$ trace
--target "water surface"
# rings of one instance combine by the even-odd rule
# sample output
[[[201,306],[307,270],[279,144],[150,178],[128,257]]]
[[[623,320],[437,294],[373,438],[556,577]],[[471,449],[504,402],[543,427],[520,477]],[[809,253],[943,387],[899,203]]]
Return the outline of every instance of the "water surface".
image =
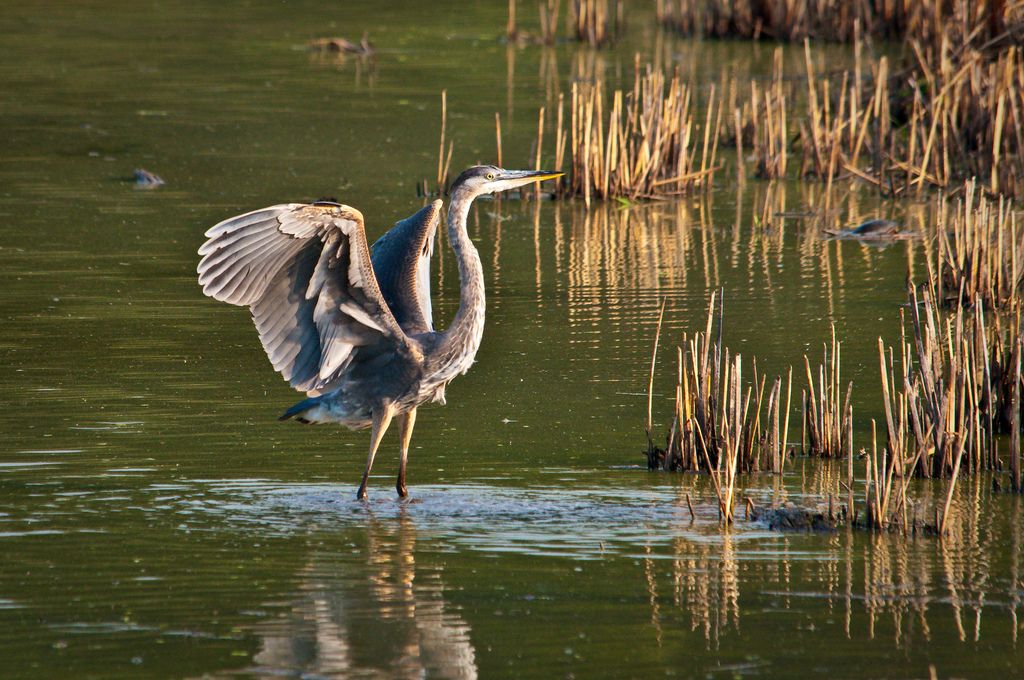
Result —
[[[352,501],[368,435],[275,421],[296,398],[264,358],[247,313],[203,298],[193,276],[203,230],[226,216],[271,203],[336,196],[364,211],[371,239],[420,206],[414,184],[436,172],[440,90],[447,89],[456,167],[494,159],[493,115],[502,114],[506,166],[528,166],[538,107],[553,106],[576,78],[631,79],[634,54],[680,66],[702,93],[725,72],[763,78],[772,48],[741,43],[687,43],[654,31],[646,10],[632,14],[630,34],[615,50],[510,48],[496,39],[505,22],[504,3],[422,7],[419,3],[280,4],[12,3],[0,11],[0,31],[9,57],[0,66],[0,113],[7,140],[0,152],[0,396],[0,674],[4,677],[187,677],[209,675],[336,677],[768,676],[907,677],[1004,675],[1021,664],[1016,613],[1022,594],[1020,500],[991,493],[989,479],[968,480],[955,497],[954,534],[947,540],[857,534],[781,535],[743,520],[722,532],[707,479],[646,473],[640,468],[647,364],[659,303],[669,300],[662,362],[671,361],[680,334],[701,328],[710,290],[726,289],[726,343],[773,375],[818,354],[833,322],[844,344],[845,372],[855,383],[860,442],[869,417],[878,417],[875,337],[896,339],[905,273],[923,271],[928,242],[907,241],[882,249],[820,239],[820,186],[722,182],[707,194],[656,206],[482,201],[470,219],[489,285],[488,326],[476,366],[449,388],[448,405],[421,411],[411,451],[411,502],[393,496],[397,440],[386,438],[365,505]],[[783,477],[744,479],[744,493],[759,502],[818,500],[837,490],[839,471],[799,458]],[[894,217],[918,228],[929,219],[926,205],[885,203],[867,191],[843,188],[830,223],[853,224],[867,217]],[[304,51],[308,38],[338,34],[357,39],[364,29],[380,49],[376,60],[332,59]],[[447,254],[433,272],[437,316],[445,322],[457,306],[456,268]],[[158,173],[168,184],[154,191],[137,191],[129,181],[136,166]],[[673,375],[658,377],[657,428],[665,428]],[[914,490],[925,513],[943,496],[942,484],[920,484]],[[814,52],[821,64],[839,64],[850,55],[833,45]],[[801,63],[800,49],[786,51],[786,63]]]

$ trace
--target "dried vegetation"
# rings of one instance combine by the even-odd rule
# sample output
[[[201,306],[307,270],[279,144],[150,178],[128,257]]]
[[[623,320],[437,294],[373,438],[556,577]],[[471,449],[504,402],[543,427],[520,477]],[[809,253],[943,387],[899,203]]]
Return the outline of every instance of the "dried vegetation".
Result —
[[[766,178],[784,177],[793,172],[827,182],[854,177],[893,197],[918,192],[927,187],[951,189],[976,176],[987,193],[1024,196],[1024,57],[1019,45],[1024,43],[1024,2],[983,3],[898,0],[894,2],[845,3],[834,0],[739,2],[664,0],[658,4],[661,22],[683,32],[712,36],[834,39],[854,42],[853,68],[832,73],[816,67],[806,40],[804,66],[798,73],[782,73],[782,46],[776,50],[772,80],[767,84],[729,82],[696,96],[694,87],[683,81],[679,70],[637,64],[632,90],[610,90],[600,77],[574,84],[569,109],[571,172],[568,194],[590,198],[664,198],[708,186],[727,164],[716,159],[719,144],[736,148],[735,173]],[[571,17],[577,38],[599,43],[616,30],[603,3],[575,3]],[[903,55],[875,56],[867,35],[905,40]],[[558,12],[558,3],[541,5],[541,26],[550,27]],[[553,40],[547,28],[542,42]]]
[[[677,377],[672,422],[664,450],[654,445],[652,434],[652,403],[658,341],[660,334],[661,316],[652,356],[648,394],[648,445],[647,456],[649,469],[707,472],[711,475],[723,521],[731,523],[735,508],[737,473],[767,471],[781,474],[788,454],[787,446],[792,380],[791,369],[785,383],[780,375],[773,379],[766,395],[767,377],[758,372],[756,360],[751,361],[753,377],[749,383],[744,383],[744,363],[742,355],[733,353],[722,345],[723,302],[721,294],[713,294],[710,299],[705,330],[692,335],[684,334],[677,349]],[[718,331],[713,334],[716,306],[718,311]]]
[[[622,0],[571,0],[569,4],[570,9],[565,22],[565,32],[569,39],[588,44],[594,47],[600,47],[614,42],[625,30],[625,12]],[[505,36],[510,43],[521,45],[530,44],[551,46],[559,42],[558,26],[561,9],[561,0],[542,0],[538,5],[539,30],[534,35],[519,28],[517,17],[517,0],[509,0],[508,18]]]

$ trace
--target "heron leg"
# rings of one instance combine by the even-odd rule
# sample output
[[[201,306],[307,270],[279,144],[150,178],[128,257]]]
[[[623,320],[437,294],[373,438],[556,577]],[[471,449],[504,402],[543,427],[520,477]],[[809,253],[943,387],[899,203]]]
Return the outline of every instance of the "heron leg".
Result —
[[[370,447],[366,467],[357,494],[357,500],[364,500],[368,497],[366,490],[368,479],[377,450],[382,439],[389,426],[393,416],[394,409],[390,404],[386,404],[381,409],[372,411],[372,429]]]
[[[416,418],[416,408],[414,408],[400,417],[401,435],[401,452],[396,487],[399,497],[404,498],[408,495],[407,489],[405,481],[408,451]]]

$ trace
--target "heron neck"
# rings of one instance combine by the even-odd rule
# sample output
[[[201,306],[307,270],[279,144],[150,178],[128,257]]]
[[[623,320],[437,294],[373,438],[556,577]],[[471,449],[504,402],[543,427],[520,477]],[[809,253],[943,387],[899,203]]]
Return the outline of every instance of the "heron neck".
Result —
[[[485,307],[484,279],[481,261],[477,250],[470,239],[466,227],[469,210],[475,196],[460,188],[453,192],[448,217],[448,237],[459,267],[460,289],[460,306],[450,326],[445,332],[446,363],[450,363],[461,372],[467,370],[472,362],[481,341],[484,323]]]

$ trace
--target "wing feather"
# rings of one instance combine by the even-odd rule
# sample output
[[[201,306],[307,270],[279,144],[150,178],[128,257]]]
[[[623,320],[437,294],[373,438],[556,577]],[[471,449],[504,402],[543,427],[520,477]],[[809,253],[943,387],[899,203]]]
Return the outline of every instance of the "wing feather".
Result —
[[[204,235],[210,239],[199,251],[204,255],[203,248],[213,248],[218,245],[213,239],[226,233],[231,233],[244,230],[251,225],[258,222],[276,221],[280,209],[285,207],[294,208],[304,204],[294,204],[277,205],[248,212],[222,221],[207,230]]]
[[[251,306],[252,316],[267,355],[276,370],[297,389],[307,391],[315,385],[319,369],[319,335],[316,328],[307,321],[311,316],[316,301],[307,299],[304,294],[305,288],[302,278],[311,274],[315,263],[315,251],[307,250],[279,272],[261,299]]]
[[[204,293],[216,299],[250,308],[261,342],[274,368],[296,389],[316,394],[331,389],[366,349],[373,358],[388,352],[416,352],[393,315],[377,283],[365,236],[362,215],[350,206],[318,204],[282,204],[232,217],[206,231],[209,240],[198,250],[202,257],[197,270]]]
[[[383,295],[402,329],[407,333],[425,332],[433,330],[430,296],[430,261],[433,250],[434,237],[440,219],[441,201],[437,200],[406,219],[401,221],[374,243],[372,250],[372,264]]]
[[[225,248],[210,253],[207,257],[208,266],[218,265],[230,258],[246,259],[268,246],[272,246],[273,242],[279,238],[279,234],[274,230],[266,230],[261,232],[253,233],[233,244],[231,249]]]
[[[433,234],[430,234],[418,260],[416,281],[417,285],[416,291],[418,303],[429,330],[433,330],[432,317],[432,308],[430,278],[430,265],[433,253],[435,241]]]
[[[204,293],[216,299],[238,305],[250,305],[261,296],[273,276],[280,267],[291,260],[305,244],[301,240],[283,236],[276,226],[276,221],[268,219],[247,219],[241,228],[220,229],[199,251],[204,257],[200,264],[199,277]],[[251,248],[255,244],[262,244],[261,248]]]

